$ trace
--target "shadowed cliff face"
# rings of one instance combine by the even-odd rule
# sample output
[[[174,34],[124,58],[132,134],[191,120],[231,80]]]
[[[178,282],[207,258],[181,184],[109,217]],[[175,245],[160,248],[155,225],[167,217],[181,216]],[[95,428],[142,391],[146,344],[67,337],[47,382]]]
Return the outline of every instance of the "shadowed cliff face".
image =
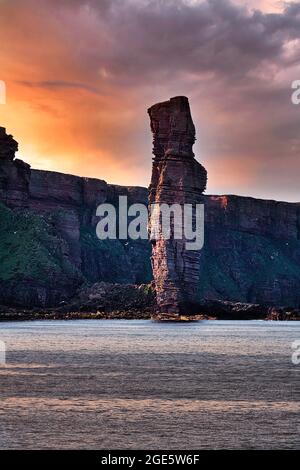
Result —
[[[5,128],[0,127],[0,200],[9,205],[16,207],[26,207],[28,201],[30,174],[30,166],[22,161],[15,158],[15,153],[18,149],[18,145],[11,135],[8,135]]]
[[[153,150],[154,154],[152,176],[149,192],[149,204],[179,204],[183,211],[184,204],[190,204],[194,207],[201,202],[201,196],[206,187],[207,174],[203,166],[195,160],[192,148],[195,141],[195,128],[191,116],[188,99],[184,97],[175,97],[166,102],[157,104],[148,110],[153,136]],[[198,296],[200,251],[186,249],[186,238],[175,239],[173,232],[170,239],[166,240],[162,235],[161,223],[159,223],[160,234],[152,244],[152,265],[157,295],[157,302],[161,313],[170,313],[174,314],[187,313],[197,304]],[[152,221],[150,216],[150,227]]]
[[[14,140],[12,136],[7,134],[5,129],[6,128],[0,127],[0,159],[10,161],[14,160],[15,156],[15,154],[18,150],[18,143]]]
[[[127,195],[129,204],[136,202],[147,204],[147,190],[139,187],[122,187],[108,184],[104,181],[45,171],[33,170],[26,164],[19,160],[12,158],[10,153],[1,152],[1,144],[12,146],[12,137],[6,135],[5,139],[0,140],[0,161],[0,217],[0,303],[23,306],[39,305],[43,306],[54,305],[71,297],[82,283],[101,281],[138,284],[151,281],[150,244],[142,239],[137,241],[99,240],[96,236],[96,225],[99,220],[96,216],[96,207],[106,201],[117,206],[119,195]]]
[[[201,254],[200,267],[199,298],[220,299],[274,305],[281,305],[300,306],[300,203],[289,203],[256,199],[231,195],[229,196],[205,196],[205,243]]]
[[[148,192],[146,188],[114,186],[100,180],[72,176],[53,172],[32,170],[28,165],[20,160],[2,157],[4,153],[0,151],[0,244],[0,303],[25,307],[54,305],[71,297],[82,284],[102,281],[124,283],[147,283],[152,278],[150,261],[151,247],[147,241],[99,241],[95,234],[96,217],[95,213],[97,205],[104,201],[115,203],[119,195],[127,195],[130,203],[141,202],[147,204]],[[201,196],[205,206],[205,241],[199,263],[198,299],[219,299],[280,305],[300,306],[300,204],[271,201],[235,196]]]

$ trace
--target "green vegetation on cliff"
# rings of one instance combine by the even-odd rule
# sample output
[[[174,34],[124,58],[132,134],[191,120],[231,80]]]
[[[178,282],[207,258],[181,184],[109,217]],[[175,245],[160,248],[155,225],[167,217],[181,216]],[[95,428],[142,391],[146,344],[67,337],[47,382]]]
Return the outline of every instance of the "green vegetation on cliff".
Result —
[[[152,280],[152,275],[150,259],[151,251],[151,247],[148,241],[142,240],[130,241],[132,240],[100,240],[97,238],[95,228],[90,226],[82,226],[80,238],[82,250],[82,256],[83,260],[82,267],[83,273],[89,282],[99,282],[99,280],[114,283],[131,283],[136,284],[147,283]]]
[[[207,232],[201,262],[201,268],[198,294],[200,299],[217,299],[274,305],[300,305],[300,293],[297,287],[300,283],[300,240],[284,240],[276,238],[267,237],[257,234],[227,229]]]
[[[6,297],[10,297],[13,303],[14,297],[20,297],[20,291],[24,291],[21,296],[31,304],[36,302],[36,297],[45,298],[45,302],[58,299],[67,295],[83,279],[77,268],[68,260],[68,246],[65,240],[60,238],[51,224],[51,220],[34,214],[27,210],[13,211],[0,203],[0,274],[1,292]],[[33,285],[41,289],[35,289],[35,293],[30,292]],[[31,295],[35,297],[31,302]]]
[[[58,237],[54,232],[49,222],[43,218],[27,211],[20,212],[11,210],[2,204],[0,204],[0,280],[10,280],[19,276],[40,280],[45,276],[60,274],[71,275],[76,275],[76,269],[63,254],[67,249],[66,242]]]

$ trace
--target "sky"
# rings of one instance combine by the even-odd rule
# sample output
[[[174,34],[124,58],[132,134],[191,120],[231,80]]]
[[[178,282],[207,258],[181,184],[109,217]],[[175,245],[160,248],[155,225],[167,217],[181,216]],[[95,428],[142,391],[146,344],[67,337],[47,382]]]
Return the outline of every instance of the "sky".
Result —
[[[236,194],[278,200],[299,201],[300,163],[300,106],[291,104],[292,82],[300,79],[300,1],[284,2],[272,0],[5,0],[0,0],[0,79],[6,82],[7,102],[0,106],[0,124],[19,141],[18,157],[30,163],[32,167],[103,179],[110,183],[126,185],[148,186],[151,174],[152,142],[147,107],[181,94],[188,97],[196,130],[195,156],[208,170],[208,194]]]

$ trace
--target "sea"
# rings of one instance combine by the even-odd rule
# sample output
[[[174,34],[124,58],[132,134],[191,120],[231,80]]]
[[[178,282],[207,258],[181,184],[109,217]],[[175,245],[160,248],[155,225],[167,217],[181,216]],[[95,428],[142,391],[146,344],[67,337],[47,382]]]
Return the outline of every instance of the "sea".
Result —
[[[300,449],[300,366],[297,351],[300,347],[300,322],[242,321],[205,321],[186,323],[162,323],[145,320],[56,320],[46,321],[0,322],[0,344],[2,348],[0,368],[0,449],[200,449]]]

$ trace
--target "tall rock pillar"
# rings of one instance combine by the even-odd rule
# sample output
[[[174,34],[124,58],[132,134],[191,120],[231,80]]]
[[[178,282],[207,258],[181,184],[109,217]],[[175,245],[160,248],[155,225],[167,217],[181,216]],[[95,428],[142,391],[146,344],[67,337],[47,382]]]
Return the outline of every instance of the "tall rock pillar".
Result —
[[[184,203],[195,205],[201,203],[201,196],[206,187],[207,173],[204,167],[195,160],[192,148],[195,141],[195,129],[192,119],[188,99],[182,96],[172,98],[168,101],[153,105],[148,111],[153,135],[153,163],[151,183],[149,189],[149,205],[178,204],[183,208]],[[174,239],[174,224],[171,223],[171,237],[167,239],[161,236],[152,239],[152,266],[156,289],[158,307],[161,315],[169,316],[191,315],[197,300],[198,277],[200,250],[186,250],[186,238]],[[149,222],[150,231],[154,219],[150,217]]]

